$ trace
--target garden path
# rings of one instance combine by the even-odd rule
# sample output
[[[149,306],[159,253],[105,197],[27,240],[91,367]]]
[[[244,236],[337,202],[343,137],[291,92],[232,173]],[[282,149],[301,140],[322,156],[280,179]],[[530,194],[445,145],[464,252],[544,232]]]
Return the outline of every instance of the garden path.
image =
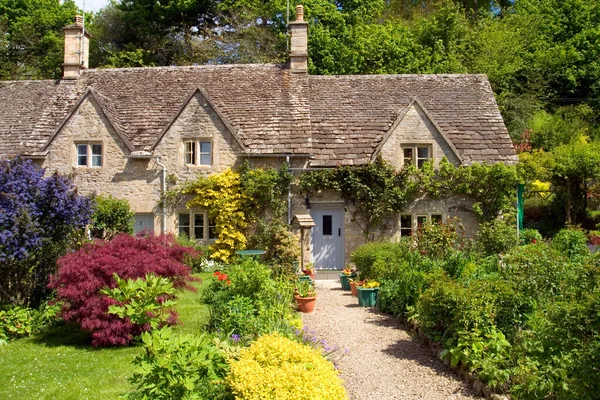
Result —
[[[341,291],[339,282],[317,280],[318,299],[313,313],[303,315],[305,329],[310,332],[314,330],[317,337],[326,341],[328,346],[338,345],[341,349],[334,354],[334,359],[339,358],[346,348],[348,352],[336,362],[342,372],[341,376],[351,400],[384,399],[443,399],[479,399],[458,376],[438,359],[433,356],[430,350],[411,337],[395,318],[370,308],[359,307],[356,297],[351,296],[350,291]]]

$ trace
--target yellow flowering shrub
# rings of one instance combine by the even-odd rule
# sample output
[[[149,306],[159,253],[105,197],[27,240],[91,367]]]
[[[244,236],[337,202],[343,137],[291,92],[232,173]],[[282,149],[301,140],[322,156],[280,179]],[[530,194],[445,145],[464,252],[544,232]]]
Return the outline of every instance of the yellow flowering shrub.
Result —
[[[277,332],[260,337],[248,348],[241,350],[239,359],[232,361],[230,371],[227,380],[238,400],[266,400],[270,399],[285,400],[335,400],[348,399],[338,372],[332,363],[323,357],[320,350],[304,345],[281,336]]]
[[[185,205],[189,208],[196,207],[208,208],[211,219],[215,220],[217,238],[212,246],[212,258],[228,262],[236,250],[245,248],[246,240],[244,233],[248,223],[243,207],[245,198],[240,187],[240,175],[229,168],[223,172],[199,179],[185,189],[183,193],[196,195]]]

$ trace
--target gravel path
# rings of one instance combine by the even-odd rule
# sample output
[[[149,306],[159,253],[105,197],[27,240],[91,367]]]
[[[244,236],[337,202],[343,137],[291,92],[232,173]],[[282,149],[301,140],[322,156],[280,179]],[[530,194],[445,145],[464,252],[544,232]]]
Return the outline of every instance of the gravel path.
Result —
[[[339,289],[339,283],[329,285],[324,281],[317,281],[318,298],[314,312],[302,315],[306,330],[315,330],[317,337],[326,340],[329,345],[337,345],[342,349],[348,348],[348,353],[337,362],[341,372],[350,400],[375,399],[478,399],[458,376],[432,355],[430,351],[411,337],[394,318],[370,308],[359,307],[357,299],[348,292]],[[331,290],[326,286],[334,286]]]

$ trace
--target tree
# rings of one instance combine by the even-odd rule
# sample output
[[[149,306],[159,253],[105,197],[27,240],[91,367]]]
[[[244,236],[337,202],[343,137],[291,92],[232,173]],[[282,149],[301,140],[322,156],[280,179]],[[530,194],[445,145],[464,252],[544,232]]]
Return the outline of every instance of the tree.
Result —
[[[56,270],[56,259],[72,246],[89,221],[91,210],[91,203],[89,199],[78,195],[71,181],[56,173],[44,178],[44,171],[28,161],[21,159],[0,161],[0,302],[37,304],[45,295],[48,276]]]
[[[21,79],[26,77],[30,79],[51,78],[57,78],[61,76],[62,70],[61,65],[63,61],[63,45],[64,41],[62,27],[73,23],[77,8],[73,0],[66,0],[62,3],[58,0],[0,0],[0,79]]]
[[[92,220],[91,232],[93,237],[103,239],[109,239],[120,233],[134,234],[134,213],[130,208],[128,200],[118,199],[111,196],[101,196],[94,197],[95,204],[94,211],[91,218]]]

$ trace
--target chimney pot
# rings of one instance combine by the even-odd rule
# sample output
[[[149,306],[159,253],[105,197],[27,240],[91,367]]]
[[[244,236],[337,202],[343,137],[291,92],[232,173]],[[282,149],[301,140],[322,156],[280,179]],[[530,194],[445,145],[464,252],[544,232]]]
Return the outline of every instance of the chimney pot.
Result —
[[[303,5],[300,5],[300,4],[296,6],[296,19],[294,19],[298,22],[304,21],[304,10]]]
[[[75,25],[79,26],[83,26],[84,22],[84,20],[83,16],[79,15],[76,15],[75,18]]]

